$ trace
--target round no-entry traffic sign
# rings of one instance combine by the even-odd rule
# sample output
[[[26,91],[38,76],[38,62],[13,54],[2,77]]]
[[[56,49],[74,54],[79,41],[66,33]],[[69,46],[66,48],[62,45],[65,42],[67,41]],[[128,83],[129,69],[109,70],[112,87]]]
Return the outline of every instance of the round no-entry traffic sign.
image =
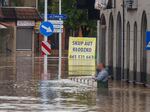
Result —
[[[43,22],[40,26],[40,33],[45,36],[51,36],[53,34],[54,28],[52,23],[48,22]]]

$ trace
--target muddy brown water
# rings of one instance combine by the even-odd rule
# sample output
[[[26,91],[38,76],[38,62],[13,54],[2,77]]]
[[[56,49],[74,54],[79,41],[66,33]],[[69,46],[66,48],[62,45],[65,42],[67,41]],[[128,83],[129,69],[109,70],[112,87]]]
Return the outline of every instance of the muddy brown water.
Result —
[[[46,75],[43,75],[43,59],[41,58],[17,57],[19,58],[5,59],[7,58],[1,58],[0,67],[0,112],[150,112],[150,90],[147,88],[131,85],[125,83],[110,81],[108,90],[98,90],[94,87],[72,81],[68,79],[69,70],[68,63],[67,59],[63,59],[62,79],[57,81],[58,59],[49,59],[48,70],[50,74]],[[82,74],[85,70],[82,69]],[[88,70],[88,65],[87,68]]]

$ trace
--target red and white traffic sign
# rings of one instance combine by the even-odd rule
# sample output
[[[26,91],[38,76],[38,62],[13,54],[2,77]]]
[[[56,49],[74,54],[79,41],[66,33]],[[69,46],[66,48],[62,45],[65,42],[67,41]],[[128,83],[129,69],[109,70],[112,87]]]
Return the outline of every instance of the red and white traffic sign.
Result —
[[[42,41],[42,55],[50,55],[51,53],[51,46],[48,42]]]

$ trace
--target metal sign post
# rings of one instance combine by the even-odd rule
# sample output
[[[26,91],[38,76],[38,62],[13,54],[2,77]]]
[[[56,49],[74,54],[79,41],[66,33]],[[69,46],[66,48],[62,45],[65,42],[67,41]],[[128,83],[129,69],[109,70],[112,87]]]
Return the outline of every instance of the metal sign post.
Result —
[[[48,2],[49,1],[45,0],[45,4],[44,15],[44,21],[47,21],[48,7]],[[47,55],[44,55],[44,74],[48,74],[47,73],[48,66],[47,68],[48,65],[48,61],[47,63],[48,59],[47,61]],[[44,36],[44,41],[47,42],[47,36]]]
[[[58,75],[58,79],[61,79],[61,74],[62,60],[62,44],[61,46],[62,42],[62,34],[63,33],[59,32],[59,66]],[[59,0],[59,14],[60,16],[62,12],[61,7],[62,3],[61,5],[61,0]],[[61,21],[61,18],[58,19]],[[61,28],[60,29],[61,31]]]
[[[48,42],[47,39],[48,41],[48,37],[52,35],[54,31],[54,27],[52,23],[50,22],[48,22],[48,17],[47,19],[48,11],[48,0],[45,0],[44,11],[44,22],[42,22],[39,28],[40,32],[44,37],[44,41],[42,43],[42,47],[41,51],[42,49],[42,54],[44,54],[44,65],[43,63],[44,67],[44,75],[47,75],[48,73],[48,58],[47,60],[48,56],[49,54],[50,56],[51,50],[51,46]]]

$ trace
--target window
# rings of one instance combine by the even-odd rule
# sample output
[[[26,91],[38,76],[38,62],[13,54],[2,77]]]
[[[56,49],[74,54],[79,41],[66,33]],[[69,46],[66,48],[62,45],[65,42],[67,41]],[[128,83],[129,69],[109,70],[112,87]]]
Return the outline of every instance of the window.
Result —
[[[9,4],[9,0],[0,0],[0,6],[8,6]]]
[[[110,9],[115,6],[112,5],[114,4],[114,0],[95,0],[95,8],[100,10],[103,9]]]
[[[133,10],[137,9],[138,5],[138,0],[125,0],[125,5],[128,11],[129,10]]]

